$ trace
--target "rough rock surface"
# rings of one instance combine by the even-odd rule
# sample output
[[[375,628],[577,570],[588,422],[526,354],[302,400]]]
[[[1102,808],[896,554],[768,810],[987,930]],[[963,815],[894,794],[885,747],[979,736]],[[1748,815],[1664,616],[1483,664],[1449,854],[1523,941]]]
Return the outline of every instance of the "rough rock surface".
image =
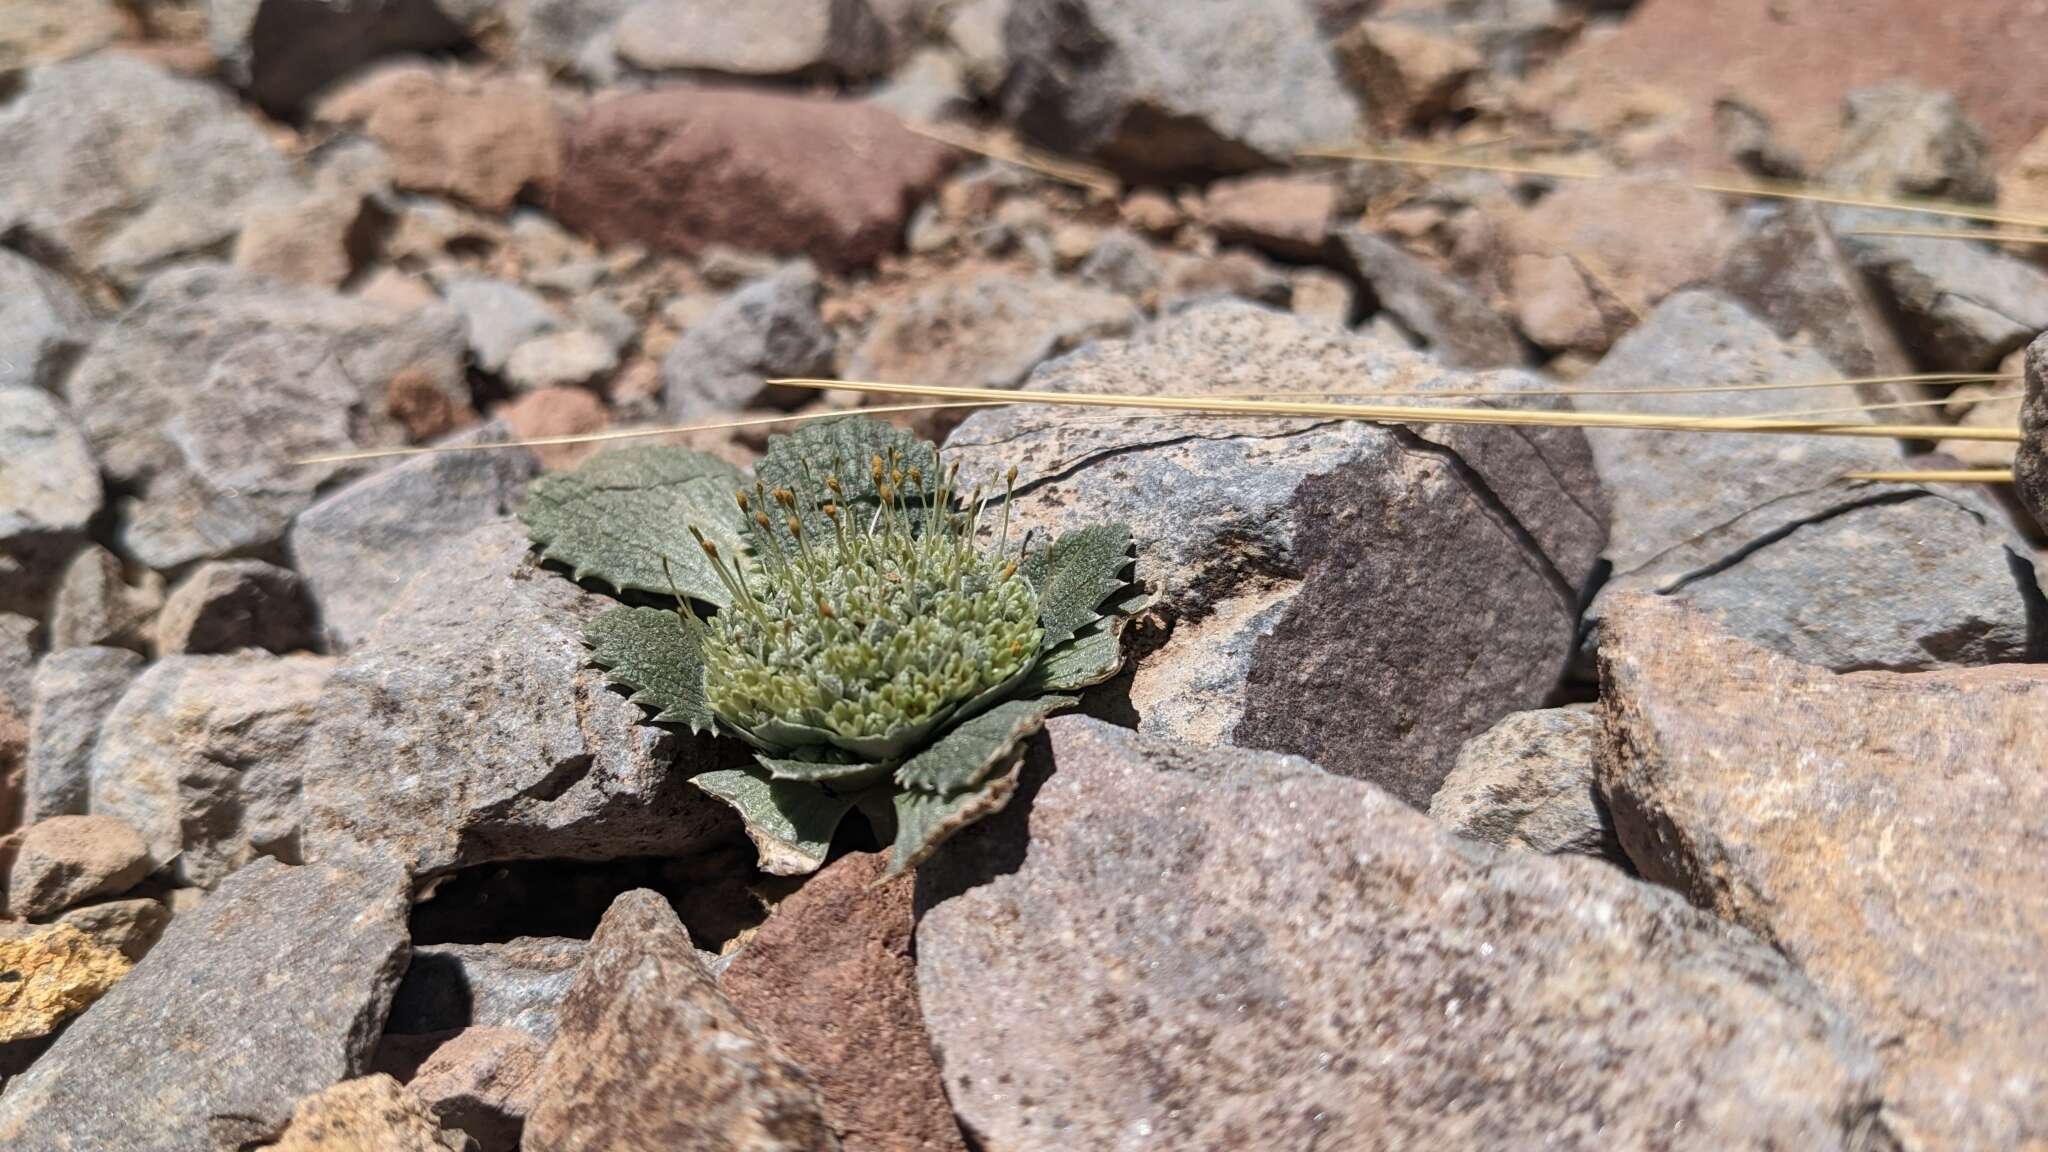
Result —
[[[504,213],[524,192],[544,201],[556,179],[561,158],[561,129],[547,87],[527,77],[478,75],[464,70],[438,69],[419,63],[405,63],[377,70],[322,99],[315,115],[324,121],[361,124],[366,134],[382,146],[389,159],[391,181],[401,189],[452,196],[487,211]]]
[[[1430,816],[1458,835],[1499,845],[1547,854],[1565,852],[1620,858],[1620,851],[1595,781],[1593,763],[1599,727],[1599,717],[1587,707],[1571,707],[1515,713],[1461,747],[1455,766],[1430,804]]]
[[[615,31],[616,50],[621,60],[646,71],[756,79],[791,78],[863,80],[885,69],[888,63],[887,31],[866,0],[761,0],[743,5],[713,0],[639,0],[621,16]]]
[[[23,230],[73,267],[129,284],[171,259],[202,253],[234,237],[242,213],[267,199],[296,193],[297,182],[289,163],[228,94],[197,81],[177,77],[131,56],[109,53],[34,70],[22,94],[0,113],[0,233]]]
[[[1449,367],[1491,368],[1521,365],[1524,352],[1512,328],[1485,301],[1444,272],[1430,266],[1388,240],[1358,229],[1345,229],[1332,241],[1342,262],[1356,274],[1379,304],[1424,340],[1437,359]]]
[[[1622,843],[1646,877],[1673,885],[1707,908],[1769,939],[1856,1023],[1885,1059],[1885,1122],[1904,1147],[2025,1147],[2048,1134],[2048,1043],[2034,1025],[2048,1010],[2048,866],[2039,849],[2048,836],[2048,778],[2041,771],[2040,734],[2048,720],[2048,675],[2035,667],[1978,668],[1910,676],[1876,672],[1839,676],[1761,651],[1676,605],[1638,597],[1611,612],[1602,646],[1605,727],[1598,772]]]
[[[649,92],[601,99],[571,129],[554,209],[562,222],[607,244],[635,242],[687,256],[712,241],[785,255],[805,254],[829,270],[859,269],[898,246],[911,204],[928,193],[955,160],[951,149],[911,133],[885,111],[856,104],[734,89],[700,88]]]
[[[543,858],[607,859],[633,855],[678,855],[738,830],[728,810],[686,780],[700,767],[714,767],[716,750],[642,724],[642,710],[606,686],[602,673],[588,666],[581,627],[612,602],[532,563],[523,527],[510,521],[485,526],[449,544],[409,586],[375,629],[337,667],[315,707],[319,726],[305,759],[306,854],[312,860],[362,852],[395,855],[420,875],[493,860]]]
[[[131,586],[122,560],[98,544],[87,544],[65,568],[50,603],[49,646],[53,652],[81,646],[106,645],[144,651],[149,645],[152,621],[163,602],[163,580],[155,572],[144,569]]]
[[[110,0],[16,0],[0,13],[0,76],[26,67],[70,58],[96,50],[123,30],[123,12]]]
[[[500,943],[423,945],[414,948],[411,966],[392,1003],[386,1031],[392,1034],[425,1036],[470,1028],[513,1029],[525,1032],[545,1047],[555,1036],[557,1012],[586,951],[586,942],[573,938],[521,938]]]
[[[132,898],[85,905],[63,913],[55,922],[76,928],[101,946],[117,951],[130,961],[139,961],[157,942],[171,918],[168,908],[158,900],[146,898]]]
[[[265,1146],[273,1152],[467,1152],[472,1146],[458,1133],[442,1131],[425,1100],[387,1075],[376,1074],[342,1082],[304,1099],[294,1106],[290,1123],[275,1144]]]
[[[140,881],[148,871],[148,849],[135,829],[119,819],[103,815],[69,815],[52,817],[24,828],[0,854],[0,858],[10,857],[5,882],[6,914],[17,919],[43,919],[92,899],[122,893]]]
[[[207,0],[209,45],[227,77],[274,115],[289,116],[329,84],[384,55],[451,48],[463,42],[465,32],[447,10],[460,10],[462,0],[371,0],[365,3],[335,4],[317,0]]]
[[[181,913],[148,956],[0,1097],[0,1143],[23,1152],[65,1152],[88,1148],[154,1148],[174,1152],[230,1152],[277,1136],[300,1098],[360,1072],[406,957],[408,888],[396,870],[293,867],[262,859],[239,871],[192,912]]]
[[[317,631],[300,577],[289,569],[254,560],[204,562],[169,593],[155,623],[156,650],[162,655],[224,653],[246,648],[260,648],[277,654],[316,647]]]
[[[96,942],[73,925],[58,924],[38,927],[24,934],[0,937],[0,971],[8,978],[0,981],[0,1046],[48,1036],[63,1022],[88,1008],[129,971],[131,962],[119,952]],[[6,1131],[6,1108],[12,1096],[0,1100],[0,1135]]]
[[[339,651],[360,643],[414,578],[429,567],[442,550],[483,524],[499,521],[514,511],[539,466],[534,454],[522,448],[434,453],[387,468],[326,495],[296,518],[288,538],[289,551],[318,609],[327,644]],[[492,442],[508,439],[504,427],[493,424],[465,433],[447,443]]]
[[[1982,203],[1996,200],[1997,188],[1988,146],[1976,127],[1964,116],[1954,96],[1904,80],[1851,91],[1844,102],[1843,137],[1821,179],[1843,190],[1881,196],[1931,198]]]
[[[1224,0],[1181,9],[1168,21],[1143,0],[1013,0],[1005,27],[1007,53],[1012,65],[1003,103],[1006,116],[1028,135],[1059,152],[1091,157],[1133,181],[1163,183],[1284,163],[1299,149],[1350,142],[1359,132],[1360,110],[1303,5]]]
[[[1137,1133],[1160,1146],[1310,1148],[1351,1141],[1386,1147],[1855,1148],[1875,1106],[1875,1059],[1810,985],[1762,942],[1608,867],[1576,858],[1507,853],[1457,840],[1373,786],[1324,774],[1297,758],[1173,745],[1083,718],[1054,718],[1026,766],[1028,797],[952,842],[919,875],[918,970],[923,1009],[956,1112],[982,1146],[1007,1149],[1118,1148]]]
[[[1338,208],[1338,189],[1329,179],[1255,175],[1213,183],[1203,197],[1204,215],[1222,242],[1249,244],[1283,259],[1313,262],[1322,255],[1330,220]]]
[[[91,756],[103,722],[144,664],[142,656],[128,650],[103,647],[80,647],[50,653],[36,665],[31,683],[23,821],[28,824],[54,816],[85,814],[89,791]]]
[[[297,457],[404,442],[406,432],[394,409],[406,390],[424,390],[459,408],[468,403],[452,316],[438,311],[398,311],[222,267],[201,265],[168,272],[152,280],[113,334],[95,344],[67,384],[69,398],[107,473],[138,493],[125,502],[124,544],[138,558],[157,568],[262,548],[279,542],[292,517],[311,504],[320,486],[347,474],[335,465],[299,466]]]
[[[802,1070],[782,1056],[727,1001],[697,958],[688,935],[665,900],[651,891],[637,890],[621,895],[605,914],[561,1011],[561,1027],[540,1071],[539,1091],[522,1140],[525,1152],[563,1152],[624,1148],[721,1147],[822,1152],[839,1148],[819,1110],[816,1088]]]
[[[618,367],[618,354],[612,342],[604,336],[584,328],[573,328],[538,336],[523,343],[507,358],[503,374],[507,384],[517,391],[525,392],[554,387],[573,387],[593,384],[610,375]]]
[[[1944,371],[1988,371],[2004,357],[2048,328],[2048,274],[2023,259],[1974,243],[1909,237],[1856,235],[1858,228],[1927,228],[1925,217],[1860,209],[1841,209],[1832,217],[1844,249],[1869,279],[1881,302],[1896,319],[1901,337],[1923,365]]]
[[[322,685],[335,664],[331,658],[246,652],[232,655],[168,657],[144,669],[105,720],[93,752],[88,812],[123,818],[143,834],[153,868],[169,866],[183,883],[210,887],[257,855],[298,856],[301,779]]]
[[[2020,416],[2023,438],[2017,457],[2015,468],[2019,495],[2039,526],[2048,531],[2048,338],[2036,339],[2027,351],[2025,397]]]
[[[536,293],[515,283],[484,277],[464,277],[447,284],[443,292],[449,304],[461,316],[467,343],[476,364],[485,371],[495,374],[503,372],[512,355],[524,342],[562,327],[566,320]]]
[[[2040,594],[2031,566],[1994,509],[1968,493],[1842,482],[1847,472],[1901,466],[1896,446],[1876,439],[1596,431],[1588,435],[1615,514],[1607,554],[1615,573],[1593,608],[1596,618],[1613,595],[1645,589],[1710,607],[1736,632],[1786,654],[1840,670],[1875,667],[1905,670],[2026,659],[2042,644]],[[1583,379],[1586,387],[1627,389],[1808,381],[1834,379],[1833,368],[1812,351],[1781,342],[1768,327],[1714,293],[1684,292],[1667,300]],[[1769,392],[1644,393],[1598,396],[1600,409],[1645,413],[1708,412],[1732,416],[1856,405],[1859,397],[1844,386],[1783,393]]]
[[[0,393],[9,388],[35,388],[56,391],[64,376],[95,333],[94,317],[82,299],[59,276],[11,250],[0,249]]]
[[[1127,696],[1141,730],[1203,743],[1229,743],[1312,755],[1335,772],[1374,780],[1417,807],[1426,806],[1463,742],[1510,712],[1541,705],[1572,648],[1577,596],[1604,538],[1604,507],[1579,433],[1445,425],[1414,432],[1355,424],[1110,416],[1074,420],[1019,408],[976,413],[947,442],[976,468],[1019,467],[1016,528],[1057,531],[1108,518],[1129,521],[1137,543],[1137,576],[1158,594],[1153,610],[1168,629],[1140,651]],[[1342,390],[1370,378],[1376,387],[1425,394],[1434,387],[1525,387],[1524,375],[1452,375],[1421,356],[1248,305],[1227,302],[1190,309],[1127,341],[1097,343],[1039,369],[1027,388],[1152,393]],[[1358,606],[1370,604],[1375,626],[1356,628]]]
[[[515,1152],[526,1115],[530,1112],[538,1086],[538,1073],[546,1046],[525,1031],[509,1028],[473,1027],[462,1031],[434,1051],[406,1086],[426,1102],[434,1117],[446,1128],[460,1130],[476,1142],[476,1152]]]
[[[846,1152],[964,1152],[964,1145],[935,1065],[918,1006],[915,961],[912,951],[912,884],[901,882],[881,885],[887,859],[881,854],[850,854],[828,866],[782,903],[733,959],[720,978],[721,990],[767,1040],[816,1079],[824,1116]]]
[[[837,338],[820,316],[818,306],[822,286],[815,267],[799,262],[750,282],[714,306],[702,319],[691,325],[660,363],[665,412],[678,423],[698,421],[774,402],[802,401],[809,393],[787,394],[788,390],[771,388],[764,383],[770,378],[832,375]]]
[[[88,441],[55,397],[36,389],[0,385],[0,610],[41,617],[48,595],[71,556],[84,541],[91,518],[101,509],[102,493],[100,476]],[[0,363],[6,362],[7,352],[0,348]]]
[[[1822,210],[1811,204],[1788,204],[1749,226],[1731,244],[1713,285],[1769,325],[1782,339],[1808,339],[1842,377],[1892,376],[1912,372],[1912,365],[1875,296],[1834,235]],[[1908,399],[1903,390],[1858,388],[1873,404]]]

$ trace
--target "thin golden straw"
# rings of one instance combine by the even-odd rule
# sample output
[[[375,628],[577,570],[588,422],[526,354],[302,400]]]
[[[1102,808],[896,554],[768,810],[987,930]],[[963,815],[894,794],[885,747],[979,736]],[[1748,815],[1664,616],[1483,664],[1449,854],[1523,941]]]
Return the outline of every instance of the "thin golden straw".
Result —
[[[2014,483],[2014,472],[2004,469],[1979,469],[1975,470],[1911,470],[1858,472],[1843,477],[1848,480],[1906,482],[1938,482],[2004,484]]]
[[[1120,193],[1120,185],[1113,175],[1086,165],[1063,161],[1029,148],[1016,145],[993,146],[967,136],[931,125],[905,120],[904,127],[913,133],[965,151],[1034,171],[1053,179],[1113,197]]]
[[[2036,233],[2011,233],[1972,229],[1904,228],[1873,228],[1849,229],[1844,235],[1919,238],[1957,240],[1969,240],[2026,245],[2048,244],[2048,234]]]
[[[617,440],[675,435],[786,423],[797,423],[850,415],[868,415],[989,406],[1012,402],[1005,400],[910,403],[867,407],[854,409],[748,418],[736,420],[584,434],[574,434],[488,443],[420,446],[329,454],[299,458],[291,463],[300,466],[430,454],[583,444]]]
[[[1413,389],[1350,391],[1264,391],[1243,394],[1272,397],[1423,396],[1431,397],[1494,398],[1580,396],[1598,395],[1609,396],[1708,393],[1730,393],[1810,389],[1900,383],[1926,383],[1949,384],[1986,383],[2022,379],[2019,373],[1935,373],[1751,384],[1593,388],[1567,386],[1514,389],[1451,389],[1422,392]]]
[[[999,403],[1133,408],[1249,416],[1327,418],[1410,424],[1468,424],[1751,433],[1786,433],[1890,439],[1950,439],[2019,442],[2019,429],[1932,425],[1851,424],[1728,417],[1702,417],[1606,412],[1285,402],[1209,397],[1058,392],[1033,392],[787,377],[767,383],[823,390],[842,390],[881,395],[921,395]]]
[[[1764,418],[1781,418],[1785,419],[1919,407],[1941,406],[1951,402],[1953,397],[1867,404],[1766,413],[1760,415]],[[1974,404],[2023,399],[2025,393],[2021,391],[1972,398],[1968,402]]]

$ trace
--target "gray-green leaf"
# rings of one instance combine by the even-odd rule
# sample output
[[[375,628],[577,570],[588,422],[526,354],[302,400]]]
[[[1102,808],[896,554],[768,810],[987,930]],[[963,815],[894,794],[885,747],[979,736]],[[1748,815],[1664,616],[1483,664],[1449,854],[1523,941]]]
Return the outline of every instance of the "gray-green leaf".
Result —
[[[865,416],[809,422],[789,434],[770,437],[764,454],[755,467],[755,476],[766,489],[788,488],[809,498],[799,501],[805,530],[822,538],[831,535],[832,525],[815,511],[827,475],[835,475],[841,487],[837,502],[857,516],[865,517],[879,506],[879,494],[872,477],[871,462],[876,455],[888,461],[892,452],[900,453],[902,469],[918,468],[928,489],[938,481],[935,447],[911,433]],[[777,523],[778,537],[789,539]]]
[[[1002,810],[1015,793],[1022,771],[1022,756],[1014,756],[1006,770],[984,782],[981,787],[948,797],[909,788],[895,795],[896,834],[888,870],[890,876],[900,875],[923,861],[948,837],[977,821]]]
[[[595,578],[618,590],[668,595],[671,572],[677,589],[685,595],[720,607],[729,604],[729,593],[688,531],[694,524],[730,559],[738,560],[745,548],[746,522],[733,500],[743,481],[742,473],[714,456],[674,447],[640,447],[601,453],[571,472],[544,476],[533,483],[520,515],[545,558],[568,565],[576,579]]]
[[[1122,618],[1107,618],[1043,655],[1033,671],[1032,678],[1022,690],[1029,693],[1076,690],[1101,683],[1115,676],[1122,666],[1121,642]]]
[[[974,788],[1013,756],[1020,742],[1040,728],[1046,715],[1079,702],[1074,697],[1048,696],[1006,701],[958,725],[906,761],[895,772],[899,785],[946,796]]]
[[[703,664],[698,636],[672,610],[622,606],[607,610],[588,624],[584,635],[592,650],[592,663],[607,670],[607,680],[632,690],[632,702],[654,709],[656,722],[687,725],[692,732],[710,731],[715,717],[706,697]]]
[[[1064,534],[1050,547],[1042,585],[1039,590],[1040,620],[1045,632],[1042,646],[1049,648],[1063,643],[1102,616],[1101,606],[1108,597],[1126,587],[1125,572],[1132,562],[1132,537],[1128,525],[1122,523],[1101,523]]]
[[[760,869],[774,875],[804,875],[815,871],[825,861],[834,832],[855,801],[851,795],[835,796],[807,783],[770,779],[765,770],[753,768],[705,772],[691,779],[696,786],[733,807],[740,814],[749,838],[756,844]]]
[[[776,779],[828,785],[835,791],[858,791],[887,778],[889,765],[863,762],[842,763],[770,756],[757,751],[755,760]]]

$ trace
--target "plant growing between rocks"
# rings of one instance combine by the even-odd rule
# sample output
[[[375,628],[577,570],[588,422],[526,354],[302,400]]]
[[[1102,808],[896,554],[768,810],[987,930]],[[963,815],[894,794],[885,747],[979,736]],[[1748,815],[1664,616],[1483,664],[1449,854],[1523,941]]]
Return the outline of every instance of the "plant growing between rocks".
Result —
[[[1043,544],[1010,529],[1011,469],[997,510],[992,483],[960,495],[960,465],[910,434],[863,417],[819,422],[772,439],[751,480],[716,457],[680,448],[636,448],[596,456],[576,470],[536,481],[521,515],[542,556],[633,601],[602,613],[586,630],[593,662],[651,713],[650,722],[731,736],[752,746],[756,766],[700,773],[692,782],[738,810],[768,872],[803,875],[821,866],[843,817],[857,807],[892,848],[891,876],[915,866],[951,833],[1003,808],[1016,788],[1023,742],[1049,714],[1077,703],[1076,691],[1111,678],[1121,667],[1120,632],[1137,599],[1128,577],[1133,545],[1127,524],[1097,523]]]

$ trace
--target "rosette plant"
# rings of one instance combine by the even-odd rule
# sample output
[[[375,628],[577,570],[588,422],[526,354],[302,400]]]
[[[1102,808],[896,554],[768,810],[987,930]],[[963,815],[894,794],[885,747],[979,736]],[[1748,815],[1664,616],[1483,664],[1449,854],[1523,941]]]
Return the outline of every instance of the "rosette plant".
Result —
[[[674,447],[613,451],[535,483],[521,515],[543,556],[631,601],[602,613],[586,629],[594,663],[650,712],[650,722],[729,736],[752,746],[753,767],[702,772],[692,782],[738,810],[768,872],[799,875],[818,868],[846,814],[858,807],[892,849],[891,874],[913,867],[951,833],[1003,807],[1016,788],[1024,741],[1050,713],[1079,702],[1072,694],[1119,671],[1121,626],[1136,603],[1127,575],[1132,559],[1129,527],[1105,522],[1037,542],[1011,525],[1015,469],[961,492],[961,465],[908,433],[865,418],[848,416],[772,438],[751,479],[716,457]]]

